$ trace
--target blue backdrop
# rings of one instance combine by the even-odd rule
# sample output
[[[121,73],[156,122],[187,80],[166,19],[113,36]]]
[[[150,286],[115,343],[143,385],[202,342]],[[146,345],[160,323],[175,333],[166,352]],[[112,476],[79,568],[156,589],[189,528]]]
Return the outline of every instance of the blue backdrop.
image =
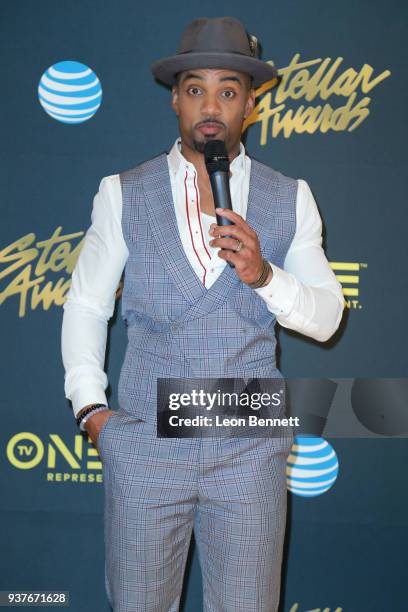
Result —
[[[76,428],[70,404],[64,397],[60,339],[63,302],[85,230],[89,227],[93,198],[102,177],[129,168],[171,146],[178,133],[168,90],[154,81],[149,66],[155,60],[175,52],[182,29],[195,17],[229,15],[239,18],[261,40],[264,60],[273,60],[284,78],[278,88],[259,91],[258,106],[243,132],[248,153],[287,175],[309,181],[324,222],[326,254],[342,284],[347,305],[340,330],[324,345],[281,328],[280,368],[286,377],[406,378],[407,251],[406,161],[407,9],[403,1],[337,2],[288,0],[283,4],[256,1],[190,2],[71,1],[1,2],[1,160],[0,211],[1,431],[1,518],[2,544],[0,589],[58,589],[70,591],[71,609],[80,612],[108,610],[103,581],[103,490],[101,465],[93,445]],[[330,439],[340,464],[337,480],[325,494],[308,498],[289,493],[288,525],[282,588],[282,611],[403,612],[406,608],[407,493],[405,467],[408,445],[405,437],[364,434]],[[86,65],[94,82],[93,98],[81,107],[86,121],[68,121],[53,115],[52,66],[69,61]],[[118,305],[110,324],[106,367],[110,383],[108,398],[113,409],[117,407],[117,381],[125,350],[126,330],[119,318]],[[184,588],[184,611],[201,611],[201,576],[193,543]]]

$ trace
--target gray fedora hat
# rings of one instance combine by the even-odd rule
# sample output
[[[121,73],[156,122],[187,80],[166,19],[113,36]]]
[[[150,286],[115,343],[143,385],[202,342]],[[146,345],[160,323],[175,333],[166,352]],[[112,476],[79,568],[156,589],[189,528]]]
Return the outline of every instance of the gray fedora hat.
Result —
[[[203,68],[211,68],[230,69],[246,73],[252,76],[254,87],[258,87],[265,82],[278,77],[278,73],[275,67],[259,59],[259,49],[256,36],[247,33],[242,23],[236,18],[227,16],[212,18],[198,18],[192,21],[183,32],[177,54],[155,61],[150,67],[153,74],[157,79],[169,86],[176,84],[176,74],[183,70]]]

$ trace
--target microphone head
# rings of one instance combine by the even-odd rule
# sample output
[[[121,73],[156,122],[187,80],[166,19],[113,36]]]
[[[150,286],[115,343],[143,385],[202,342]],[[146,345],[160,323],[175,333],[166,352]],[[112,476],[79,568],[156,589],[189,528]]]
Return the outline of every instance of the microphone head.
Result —
[[[218,171],[229,172],[229,159],[224,140],[209,140],[205,143],[204,150],[205,163],[208,174],[211,174]]]

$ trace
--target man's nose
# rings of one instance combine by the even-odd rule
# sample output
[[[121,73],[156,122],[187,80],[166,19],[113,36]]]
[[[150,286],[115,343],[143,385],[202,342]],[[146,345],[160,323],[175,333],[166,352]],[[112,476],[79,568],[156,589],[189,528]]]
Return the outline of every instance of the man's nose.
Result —
[[[204,116],[215,117],[220,115],[222,109],[219,101],[216,95],[207,94],[204,98],[201,107],[201,111]]]

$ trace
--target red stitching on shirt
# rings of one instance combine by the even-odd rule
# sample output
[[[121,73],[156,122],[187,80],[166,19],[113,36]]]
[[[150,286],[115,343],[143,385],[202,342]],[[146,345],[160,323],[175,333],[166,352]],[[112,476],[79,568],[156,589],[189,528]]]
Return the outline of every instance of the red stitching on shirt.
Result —
[[[203,231],[202,229],[200,211],[198,199],[199,198],[198,193],[196,182],[196,172],[195,170],[194,177],[194,183],[196,194],[196,201],[197,213],[199,221],[200,228],[202,240],[203,245],[206,252],[210,259],[211,261],[211,255],[207,250],[203,235]]]
[[[201,260],[197,252],[195,247],[191,228],[189,215],[188,208],[188,197],[186,184],[187,176],[187,169],[186,172],[184,183],[185,188],[186,206],[186,211],[191,240],[192,246],[195,253],[201,266],[202,266],[204,270],[203,281],[202,281],[205,286],[206,269]]]

